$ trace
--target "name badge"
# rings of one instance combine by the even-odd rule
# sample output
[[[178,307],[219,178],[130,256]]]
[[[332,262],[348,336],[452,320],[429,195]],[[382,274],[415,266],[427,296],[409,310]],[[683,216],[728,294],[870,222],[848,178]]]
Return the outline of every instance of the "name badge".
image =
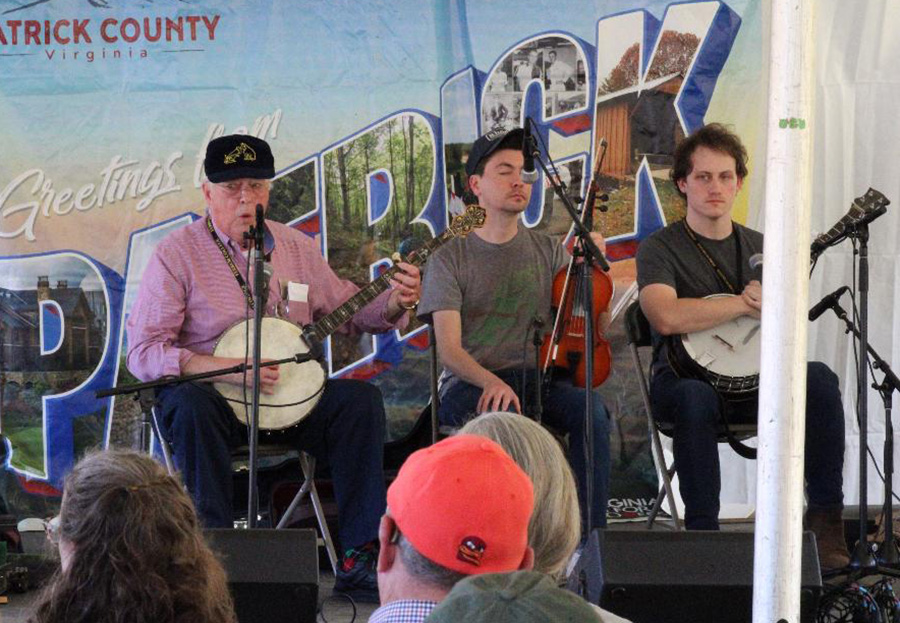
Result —
[[[308,302],[308,295],[309,285],[295,282],[288,282],[288,300],[305,303]]]

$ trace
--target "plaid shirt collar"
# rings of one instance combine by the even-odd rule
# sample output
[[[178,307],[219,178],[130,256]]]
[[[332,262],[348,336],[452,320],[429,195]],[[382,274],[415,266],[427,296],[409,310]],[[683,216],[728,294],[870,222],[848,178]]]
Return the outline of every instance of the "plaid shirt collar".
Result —
[[[376,609],[369,619],[369,623],[422,623],[436,606],[437,602],[430,601],[408,600],[397,600],[389,603]]]

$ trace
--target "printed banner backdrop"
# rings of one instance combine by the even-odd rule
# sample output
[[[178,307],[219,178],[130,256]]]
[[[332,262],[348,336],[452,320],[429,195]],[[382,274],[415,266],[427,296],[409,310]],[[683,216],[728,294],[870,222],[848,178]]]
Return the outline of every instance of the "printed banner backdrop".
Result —
[[[134,381],[124,366],[124,325],[143,269],[156,243],[169,232],[203,215],[202,158],[208,140],[228,132],[249,132],[271,142],[279,172],[272,193],[270,216],[315,237],[340,275],[365,284],[394,251],[411,249],[440,232],[463,206],[465,155],[475,136],[492,128],[520,126],[526,114],[539,123],[541,136],[572,195],[584,196],[601,138],[610,143],[601,178],[609,199],[607,212],[597,212],[596,228],[609,238],[619,303],[632,293],[636,242],[681,213],[680,202],[666,176],[675,142],[703,123],[723,87],[734,117],[761,133],[762,94],[755,106],[741,93],[761,93],[760,13],[755,1],[639,5],[633,2],[570,2],[563,10],[549,3],[522,12],[514,3],[406,2],[360,6],[356,3],[155,2],[142,5],[54,1],[27,5],[0,1],[5,155],[0,162],[0,233],[4,248],[0,278],[3,340],[2,429],[7,445],[2,495],[16,515],[37,514],[55,503],[63,476],[82,452],[100,444],[132,445],[139,410],[130,398],[97,400],[93,391]],[[327,345],[329,374],[372,380],[386,394],[390,439],[401,439],[429,401],[428,335],[418,324],[404,332],[360,339],[333,337]],[[620,325],[611,328],[616,370],[602,390],[615,420],[611,514],[625,516],[642,513],[657,484],[646,441],[646,425]],[[569,217],[543,179],[524,217],[525,224],[565,236]]]
[[[751,154],[751,174],[736,207],[736,219],[762,228],[764,143],[767,112],[762,0],[683,2],[608,0],[521,3],[454,0],[381,2],[191,1],[122,2],[82,0],[0,1],[0,107],[3,142],[0,168],[0,424],[5,442],[5,469],[0,477],[0,504],[19,516],[46,515],[57,503],[63,477],[85,450],[102,444],[132,445],[138,408],[130,398],[97,400],[94,391],[135,381],[124,367],[124,325],[145,265],[159,239],[205,213],[200,187],[203,153],[210,138],[241,131],[265,138],[273,147],[279,176],[273,184],[269,216],[313,236],[339,274],[361,284],[373,278],[395,250],[408,251],[443,230],[464,205],[464,162],[474,137],[494,127],[518,127],[530,116],[572,196],[584,196],[602,138],[609,144],[600,179],[609,209],[596,211],[595,228],[609,238],[616,311],[635,293],[633,255],[639,241],[684,211],[668,175],[674,145],[706,120],[728,122],[744,139]],[[429,400],[429,346],[426,328],[416,323],[403,333],[328,341],[328,374],[371,380],[387,398],[389,438],[403,439]],[[656,490],[656,476],[648,450],[646,423],[619,317],[610,329],[615,372],[601,389],[614,420],[611,516],[640,516]],[[842,120],[848,84],[890,56],[882,49],[872,58],[862,56],[840,76],[820,74],[824,91],[837,93],[820,114],[834,130],[816,129],[816,145],[853,143],[851,121]],[[569,218],[543,176],[523,219],[527,226],[566,236]],[[826,195],[818,190],[813,223],[824,231],[872,181],[862,170]],[[810,350],[852,380],[852,353],[824,337]],[[850,278],[846,253],[814,281],[811,299],[831,290],[834,270]],[[817,159],[817,178],[843,175],[851,150]],[[828,37],[843,46],[849,38],[838,14],[847,9],[829,7]],[[736,487],[737,499],[753,499],[752,477]],[[873,8],[863,27],[879,29]],[[733,470],[751,475],[754,466],[740,463]],[[896,181],[882,191],[897,200]],[[891,319],[890,304],[874,315]]]

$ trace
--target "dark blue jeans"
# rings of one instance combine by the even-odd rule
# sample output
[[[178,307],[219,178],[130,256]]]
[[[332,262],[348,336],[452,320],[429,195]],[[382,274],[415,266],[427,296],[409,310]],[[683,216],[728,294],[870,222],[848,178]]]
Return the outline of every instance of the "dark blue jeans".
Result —
[[[567,380],[556,380],[551,384],[549,395],[544,399],[542,422],[569,435],[569,461],[575,475],[581,509],[585,509],[586,489],[585,446],[584,439],[585,389],[575,387]],[[593,394],[593,423],[594,453],[592,519],[593,527],[605,527],[610,467],[609,416],[603,401],[596,390]],[[477,403],[482,393],[482,388],[457,380],[441,396],[439,419],[445,425],[460,426],[476,416]],[[522,374],[520,370],[507,370],[494,373],[516,391],[523,407],[530,402],[534,386],[534,374],[528,374],[525,396],[522,395]],[[583,521],[583,532],[587,533],[586,526]]]
[[[717,432],[721,419],[719,398],[710,385],[703,381],[679,378],[669,366],[660,366],[653,375],[650,389],[653,412],[658,421],[673,424],[673,446],[676,469],[680,482],[680,492],[685,505],[685,526],[689,529],[718,530],[719,499],[721,487]],[[805,454],[805,474],[807,495],[810,508],[840,508],[843,502],[842,477],[844,446],[844,416],[837,376],[823,363],[809,361],[807,375]],[[729,422],[756,422],[758,404],[756,400],[727,403]]]
[[[340,526],[340,542],[343,548],[356,547],[376,539],[380,518],[387,506],[383,468],[383,449],[385,429],[385,415],[381,393],[376,386],[356,380],[328,380],[319,402],[310,414],[294,428],[276,434],[279,442],[296,443],[297,447],[320,459],[327,460],[332,476]],[[231,527],[233,523],[233,490],[230,449],[247,443],[247,429],[235,416],[227,401],[209,385],[182,384],[178,386],[165,388],[158,393],[161,432],[172,447],[174,460],[194,501],[205,527]]]

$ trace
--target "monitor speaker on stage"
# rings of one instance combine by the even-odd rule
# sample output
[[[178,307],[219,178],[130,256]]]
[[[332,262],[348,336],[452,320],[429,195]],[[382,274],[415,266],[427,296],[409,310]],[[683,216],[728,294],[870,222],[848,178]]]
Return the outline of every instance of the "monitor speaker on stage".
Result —
[[[207,542],[222,562],[226,572],[239,623],[250,623],[280,621],[294,621],[304,623],[314,623],[316,619],[318,592],[318,558],[315,530],[276,530],[260,529],[246,530],[212,529],[205,532]]]
[[[682,532],[604,531],[601,547],[604,581],[601,606],[635,623],[729,623],[751,621],[754,535],[747,532]],[[811,532],[804,532],[802,540],[801,575],[801,622],[813,623],[822,589],[822,585],[814,536]]]

